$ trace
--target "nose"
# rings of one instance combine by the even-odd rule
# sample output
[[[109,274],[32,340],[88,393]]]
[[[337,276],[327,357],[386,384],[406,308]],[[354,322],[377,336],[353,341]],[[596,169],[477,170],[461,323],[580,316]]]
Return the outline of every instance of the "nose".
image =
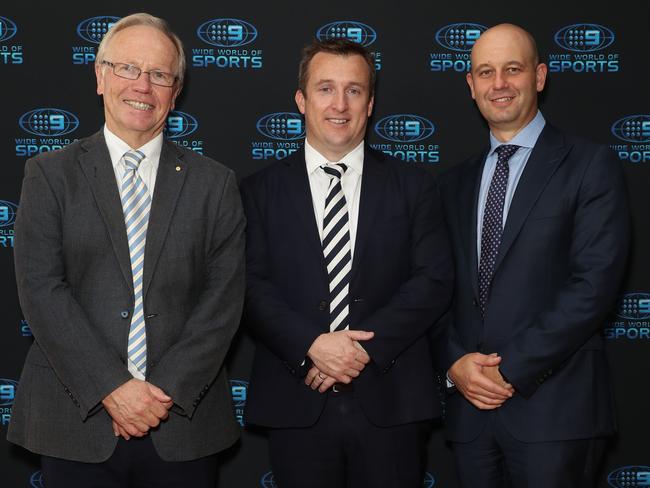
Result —
[[[342,90],[335,94],[333,102],[333,106],[337,111],[342,112],[346,110],[348,106],[348,102],[346,92]]]
[[[133,85],[134,89],[138,90],[138,91],[146,93],[152,91],[152,84],[149,77],[149,73],[142,72],[137,80],[133,80]]]
[[[495,75],[494,82],[494,88],[497,89],[501,89],[506,88],[508,84],[506,78],[502,72],[498,71],[497,70]]]

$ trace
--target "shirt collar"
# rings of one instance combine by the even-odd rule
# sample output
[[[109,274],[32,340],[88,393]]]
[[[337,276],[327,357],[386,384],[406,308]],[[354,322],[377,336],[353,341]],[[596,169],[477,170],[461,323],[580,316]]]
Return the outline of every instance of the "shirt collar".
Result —
[[[305,159],[308,174],[311,174],[323,165],[330,163],[337,163],[340,161],[330,162],[305,140],[304,146],[305,150]],[[363,170],[364,146],[364,141],[362,140],[356,147],[342,158],[341,161],[345,163],[349,170],[351,169],[361,175]]]
[[[104,124],[104,135],[113,166],[117,166],[125,153],[132,149],[129,145],[108,129],[109,128]],[[148,160],[155,162],[159,161],[162,148],[163,138],[162,132],[154,138],[139,148],[136,148],[146,155],[144,162]]]
[[[533,148],[545,125],[545,120],[539,109],[535,116],[522,130],[517,133],[513,139],[507,142],[507,144],[517,145],[522,147]],[[490,131],[490,155],[492,155],[497,147],[505,143],[500,142]]]

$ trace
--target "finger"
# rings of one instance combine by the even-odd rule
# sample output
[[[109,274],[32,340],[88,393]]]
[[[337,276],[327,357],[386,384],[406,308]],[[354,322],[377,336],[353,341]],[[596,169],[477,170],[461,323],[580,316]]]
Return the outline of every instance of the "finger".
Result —
[[[149,390],[154,397],[155,398],[160,402],[168,402],[172,400],[172,398],[166,394],[163,390],[156,386],[150,383],[147,383]]]
[[[497,353],[495,353],[488,355],[483,354],[479,353],[474,353],[472,356],[472,361],[476,364],[483,366],[495,366],[501,363],[502,359]]]
[[[492,405],[486,404],[477,400],[470,400],[471,403],[478,408],[482,410],[493,410],[500,407],[500,405]]]
[[[148,429],[142,430],[140,426],[136,424],[132,423],[128,423],[126,424],[122,424],[122,427],[128,434],[129,435],[133,437],[141,437],[145,435]]]
[[[369,331],[355,330],[346,330],[347,335],[350,339],[358,341],[363,341],[372,339],[374,336],[374,332]]]
[[[482,403],[488,405],[497,406],[501,405],[505,403],[506,399],[495,399],[479,394],[468,394],[469,398],[480,401]]]
[[[131,439],[131,438],[127,431],[118,425],[119,432],[122,437],[127,441]]]
[[[486,395],[492,397],[496,395],[500,397],[505,397],[509,398],[512,396],[512,392],[506,388],[491,380],[483,375],[476,375],[474,382],[474,386],[480,389],[484,390]]]
[[[323,393],[330,389],[336,382],[333,378],[329,377],[323,381],[319,388],[319,393]]]
[[[316,377],[310,385],[311,389],[314,390],[318,389],[320,386],[324,381],[317,377]]]
[[[168,417],[169,413],[167,408],[165,408],[163,404],[156,402],[158,403],[154,403],[151,407],[151,412],[158,420],[165,419]]]
[[[113,432],[115,436],[116,437],[120,436],[120,431],[118,425],[115,421],[116,420],[112,420],[112,426]]]
[[[318,373],[319,371],[316,367],[311,367],[306,376],[304,381],[306,385],[310,385]]]

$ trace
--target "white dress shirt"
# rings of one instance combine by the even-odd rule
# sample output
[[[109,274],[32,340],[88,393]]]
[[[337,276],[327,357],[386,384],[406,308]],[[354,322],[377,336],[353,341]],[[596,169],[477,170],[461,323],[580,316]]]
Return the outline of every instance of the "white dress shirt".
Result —
[[[163,135],[161,132],[159,135],[138,149],[145,154],[145,158],[141,162],[137,170],[140,176],[146,185],[151,198],[153,198],[155,184],[163,140]],[[122,194],[122,180],[126,167],[122,158],[126,152],[133,149],[126,143],[108,129],[105,124],[104,129],[104,136],[109,152],[115,175],[118,189],[121,198]],[[144,376],[130,360],[128,360],[128,369],[134,378],[145,380]]]
[[[320,167],[329,163],[343,163],[348,167],[341,179],[342,189],[344,193],[348,210],[351,252],[353,258],[356,237],[356,233],[358,221],[364,153],[364,145],[363,141],[339,161],[329,161],[310,145],[306,139],[305,144],[305,158],[315,216],[321,243],[323,239],[323,224],[325,203],[331,179]]]

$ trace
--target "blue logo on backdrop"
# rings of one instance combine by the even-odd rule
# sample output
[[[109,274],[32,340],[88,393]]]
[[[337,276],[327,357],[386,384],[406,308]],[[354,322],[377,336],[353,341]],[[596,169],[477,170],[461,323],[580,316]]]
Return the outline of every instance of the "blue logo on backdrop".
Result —
[[[40,136],[39,138],[19,138],[15,139],[16,146],[16,156],[25,156],[30,157],[36,154],[60,149],[73,141],[72,139],[59,137],[73,132],[79,127],[79,120],[76,115],[68,111],[56,108],[40,108],[32,110],[21,115],[18,122],[20,127],[26,132],[31,135]]]
[[[230,383],[234,410],[236,419],[242,427],[245,426],[244,413],[247,398],[248,386],[249,385],[248,381],[238,380],[231,380]]]
[[[171,112],[168,116],[165,129],[165,133],[168,139],[180,146],[189,149],[203,155],[203,139],[187,138],[199,128],[199,124],[196,118],[188,113],[176,110]]]
[[[96,16],[84,20],[79,23],[76,30],[78,37],[94,46],[72,46],[72,60],[74,65],[83,65],[94,64],[96,57],[96,48],[113,24],[120,20],[120,17],[112,16]]]
[[[252,43],[258,36],[257,30],[252,24],[239,19],[224,18],[220,19],[214,19],[201,24],[197,30],[198,37],[203,41],[214,46],[221,47],[240,47]]]
[[[181,137],[185,137],[196,131],[198,127],[198,122],[193,116],[187,113],[179,111],[172,111],[168,116],[165,130],[168,138],[173,139]]]
[[[0,248],[14,248],[14,231],[13,227],[18,207],[14,202],[0,200]]]
[[[270,471],[263,475],[260,481],[260,486],[263,488],[278,488],[278,487],[274,479],[274,474]]]
[[[435,40],[445,51],[433,52],[429,53],[429,63],[430,71],[435,72],[469,72],[471,68],[470,52],[474,44],[487,27],[481,24],[464,22],[466,23],[453,23],[439,28],[435,35]]]
[[[316,35],[317,39],[321,41],[332,39],[345,39],[360,44],[365,47],[372,45],[377,39],[377,33],[370,25],[356,21],[345,20],[347,21],[335,21],[322,26],[317,30]],[[373,56],[375,63],[375,68],[377,71],[381,70],[382,64],[382,56],[380,51],[369,52]]]
[[[96,17],[92,17],[84,20],[77,25],[77,33],[81,38],[90,43],[99,44],[107,32],[120,18],[112,16],[100,16]]]
[[[14,225],[16,213],[18,208],[16,204],[8,201],[4,201],[0,200],[0,228],[5,228]]]
[[[486,29],[484,25],[473,23],[456,23],[444,26],[436,32],[435,37],[436,41],[443,47],[455,51],[466,52],[470,52],[473,46],[480,36]]]
[[[416,114],[397,114],[384,117],[375,124],[374,132],[389,143],[370,144],[373,148],[408,162],[419,162],[436,163],[440,161],[440,148],[438,144],[428,144],[420,142],[431,137],[435,131],[435,125],[429,120]]]
[[[433,123],[422,117],[411,114],[400,114],[385,117],[376,123],[375,128],[375,132],[384,139],[394,142],[415,142],[429,137],[433,134],[435,129]]]
[[[434,477],[431,473],[427,472],[426,472],[424,477],[423,484],[423,488],[431,488],[435,485],[435,481]]]
[[[73,114],[64,110],[53,108],[42,108],[33,110],[23,114],[19,120],[19,124],[22,129],[31,134],[39,136],[61,136],[72,132],[78,128],[79,122],[78,118]]]
[[[557,45],[562,48],[570,51],[581,52],[591,52],[601,50],[613,44],[615,37],[614,33],[609,29],[603,26],[595,24],[574,24],[562,28],[555,34],[554,39]]]
[[[279,112],[266,115],[259,119],[256,126],[259,133],[269,138],[284,141],[290,141],[303,138],[305,134],[302,118],[300,114],[289,112]]]
[[[219,18],[204,22],[198,27],[196,33],[198,38],[202,41],[217,48],[192,48],[192,66],[206,68],[212,66],[220,68],[241,69],[260,69],[263,64],[262,50],[256,49],[239,49],[254,42],[258,36],[258,31],[254,25],[244,20],[231,18]]]
[[[377,35],[374,29],[368,25],[360,22],[352,21],[335,21],[319,28],[315,36],[321,41],[332,39],[346,39],[360,44],[365,47],[369,46],[376,41]]]
[[[45,486],[42,472],[40,471],[41,470],[34,472],[30,478],[30,484],[32,488],[45,488]]]
[[[5,17],[0,16],[0,64],[23,64],[23,45],[3,44],[15,36],[18,31],[17,25],[10,19]]]
[[[11,20],[5,17],[0,17],[0,42],[4,42],[10,39],[15,35],[17,31],[17,27],[15,23]]]
[[[17,381],[3,378],[0,378],[0,425],[5,426],[9,424],[11,418],[12,408],[18,383]]]
[[[650,487],[650,466],[626,466],[615,469],[608,476],[607,481],[610,486],[616,488],[649,487]]]
[[[614,44],[616,36],[612,30],[602,25],[585,23],[578,23],[563,27],[555,33],[554,40],[557,46],[571,54],[555,53],[549,55],[548,67],[550,72],[598,73],[611,72],[618,72],[620,68],[619,63],[619,53],[601,52]]]
[[[267,138],[274,141],[258,140],[251,142],[252,150],[252,158],[255,160],[282,159],[303,147],[303,139],[305,135],[305,129],[302,117],[299,113],[291,112],[275,112],[263,116],[259,118],[256,124],[257,132]]]
[[[610,148],[615,151],[620,160],[635,163],[650,162],[650,115],[629,115],[618,120],[612,125],[611,130],[612,134],[618,139],[626,142],[626,144],[616,143],[610,145]]]
[[[650,293],[640,292],[631,292],[623,295],[619,299],[615,313],[616,317],[604,330],[605,339],[627,339],[631,340],[644,339],[650,339]]]
[[[33,335],[28,323],[25,319],[21,319],[20,322],[20,332],[21,336],[26,337],[32,337]]]

